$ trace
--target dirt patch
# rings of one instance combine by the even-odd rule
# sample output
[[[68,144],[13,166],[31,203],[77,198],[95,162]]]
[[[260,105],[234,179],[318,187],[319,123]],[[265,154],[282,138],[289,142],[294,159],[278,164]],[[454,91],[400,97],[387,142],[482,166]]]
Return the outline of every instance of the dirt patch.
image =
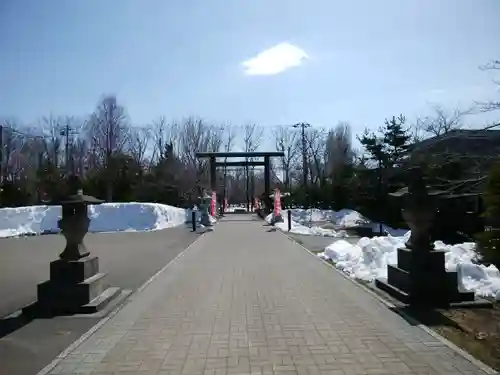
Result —
[[[455,308],[418,311],[406,307],[394,309],[401,312],[422,324],[427,326],[454,344],[489,366],[496,370],[500,370],[500,303],[494,303],[492,308]],[[398,302],[381,290],[376,288],[374,284],[362,281],[357,281],[368,287],[379,296],[384,299],[397,305]]]
[[[398,307],[391,309],[400,314],[406,319],[411,318],[410,323],[418,322],[430,328],[477,359],[496,370],[500,370],[500,306],[497,304],[490,308],[458,308],[427,310],[417,310],[406,307]]]
[[[442,310],[438,311],[440,314],[456,324],[456,326],[442,325],[431,327],[437,332],[478,359],[497,370],[500,370],[500,307],[497,302],[493,308],[469,309],[458,309]]]

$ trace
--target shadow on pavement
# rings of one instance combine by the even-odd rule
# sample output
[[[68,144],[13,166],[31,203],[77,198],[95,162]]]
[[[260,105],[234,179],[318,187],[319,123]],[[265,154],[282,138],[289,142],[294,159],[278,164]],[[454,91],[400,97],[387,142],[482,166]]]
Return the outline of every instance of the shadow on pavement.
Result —
[[[449,318],[445,316],[438,311],[433,309],[416,309],[405,306],[403,307],[395,307],[389,308],[402,317],[406,321],[410,324],[415,326],[421,324],[430,327],[445,326],[454,328],[463,331],[462,327],[458,324]]]
[[[0,321],[0,374],[19,375],[35,375],[38,371],[49,363],[61,352],[99,321],[103,317],[60,316],[31,319],[17,311],[35,301],[38,283],[49,280],[49,263],[58,257],[65,244],[63,236],[53,235],[6,239],[0,240],[2,249],[2,262],[0,262],[0,316],[4,316]],[[107,282],[111,285],[134,291],[196,240],[200,235],[181,226],[153,232],[131,232],[88,234],[85,240],[90,252],[100,258],[100,271],[107,274]]]
[[[19,329],[30,323],[33,319],[26,316],[20,313],[20,314],[13,315],[0,319],[0,339]]]
[[[8,320],[2,328],[6,334],[9,329],[17,328],[15,330],[0,339],[0,373],[12,375],[35,375],[45,366],[50,363],[53,359],[86,332],[100,320],[96,318],[85,318],[57,317],[50,319],[36,319],[26,322],[19,319]]]

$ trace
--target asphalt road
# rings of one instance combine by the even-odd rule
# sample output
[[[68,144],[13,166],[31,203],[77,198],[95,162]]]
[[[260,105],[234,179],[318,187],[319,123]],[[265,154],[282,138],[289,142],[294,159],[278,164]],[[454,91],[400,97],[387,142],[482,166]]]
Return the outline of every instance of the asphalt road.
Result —
[[[86,236],[85,243],[93,255],[100,256],[100,271],[109,273],[107,279],[110,285],[126,289],[135,290],[193,242],[200,235],[191,232],[187,227],[179,227],[153,232],[134,232],[90,234]],[[63,350],[93,326],[100,318],[74,317],[58,317],[50,319],[36,319],[27,324],[21,318],[8,318],[0,319],[0,375],[33,375],[50,362]],[[34,237],[0,239],[0,316],[5,316],[14,312],[36,300],[36,290],[37,284],[49,279],[49,263],[53,260],[57,259],[65,244],[64,238],[58,234]]]

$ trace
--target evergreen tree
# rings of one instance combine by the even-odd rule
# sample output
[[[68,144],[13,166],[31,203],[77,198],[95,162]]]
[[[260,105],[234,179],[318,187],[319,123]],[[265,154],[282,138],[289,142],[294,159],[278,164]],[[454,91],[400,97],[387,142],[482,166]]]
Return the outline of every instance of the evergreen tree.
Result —
[[[397,179],[394,178],[394,173],[388,173],[394,168],[403,165],[410,142],[410,136],[404,127],[405,121],[405,117],[402,115],[385,120],[385,125],[379,129],[377,134],[366,130],[358,139],[365,150],[366,155],[368,159],[375,163],[374,169],[369,169],[364,172],[367,182],[363,184],[365,190],[371,192],[365,198],[363,204],[367,213],[369,212],[373,218],[384,222],[391,223],[399,219],[399,209],[396,216],[387,208],[389,204],[387,197],[389,192],[401,187],[397,184],[393,186],[392,182]]]
[[[365,150],[368,159],[377,163],[377,167],[380,167],[386,164],[388,158],[383,141],[383,138],[372,132],[370,132],[366,128],[364,132],[360,137],[357,137],[359,141],[362,145]]]
[[[483,261],[494,264],[498,268],[500,269],[500,190],[500,162],[497,162],[490,172],[488,181],[485,193],[483,195],[483,199],[486,207],[484,215],[487,225],[491,226],[494,230],[481,233],[477,236],[478,251],[482,256]]]
[[[406,119],[402,114],[396,118],[394,115],[390,120],[385,119],[385,124],[382,130],[383,134],[383,141],[385,148],[385,153],[387,156],[386,162],[388,167],[397,167],[402,165],[403,158],[405,157],[409,147],[411,137],[408,132],[404,127]]]
[[[379,129],[378,134],[370,132],[366,129],[362,135],[358,139],[362,145],[369,159],[376,162],[378,167],[390,168],[397,166],[401,166],[410,144],[411,137],[404,126],[406,119],[401,115],[396,118],[394,115],[391,119],[385,119],[385,125]]]

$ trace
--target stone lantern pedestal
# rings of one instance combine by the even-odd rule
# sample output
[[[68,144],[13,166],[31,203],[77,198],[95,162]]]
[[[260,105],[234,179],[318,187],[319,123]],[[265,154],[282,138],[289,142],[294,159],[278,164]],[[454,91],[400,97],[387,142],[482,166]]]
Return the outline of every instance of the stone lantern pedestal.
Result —
[[[387,280],[379,279],[375,281],[376,286],[405,304],[413,306],[446,307],[467,302],[475,302],[476,300],[474,292],[464,291],[459,291],[458,286],[457,272],[450,272],[445,270],[445,251],[433,251],[426,254],[417,254],[409,248],[401,248],[397,250],[397,265],[388,265],[387,276]]]
[[[88,231],[90,222],[87,211],[89,204],[98,205],[103,202],[95,197],[84,195],[80,189],[76,194],[69,196],[66,201],[61,202],[62,208],[62,217],[58,222],[61,233],[66,239],[66,246],[63,252],[59,255],[59,259],[50,263],[50,279],[38,285],[37,292],[37,302],[23,309],[23,313],[34,316],[39,315],[54,315],[95,313],[102,309],[117,297],[122,295],[120,288],[109,287],[106,282],[104,273],[99,272],[99,261],[98,257],[90,255],[85,246],[83,240]]]
[[[203,226],[207,227],[211,227],[214,225],[213,224],[210,217],[211,216],[209,212],[210,207],[212,198],[211,196],[205,193],[200,197],[199,198],[201,203],[200,204],[200,222]]]
[[[434,199],[438,192],[428,193],[419,170],[412,170],[412,178],[408,188],[391,195],[404,198],[404,209],[402,214],[411,231],[411,238],[405,243],[405,247],[397,250],[397,265],[388,265],[388,272],[387,279],[379,279],[375,281],[376,286],[405,304],[417,307],[447,307],[451,305],[460,305],[486,303],[486,301],[476,300],[474,292],[460,291],[458,285],[457,272],[447,272],[445,268],[445,251],[435,250],[430,237],[430,230],[436,211],[434,203]]]

